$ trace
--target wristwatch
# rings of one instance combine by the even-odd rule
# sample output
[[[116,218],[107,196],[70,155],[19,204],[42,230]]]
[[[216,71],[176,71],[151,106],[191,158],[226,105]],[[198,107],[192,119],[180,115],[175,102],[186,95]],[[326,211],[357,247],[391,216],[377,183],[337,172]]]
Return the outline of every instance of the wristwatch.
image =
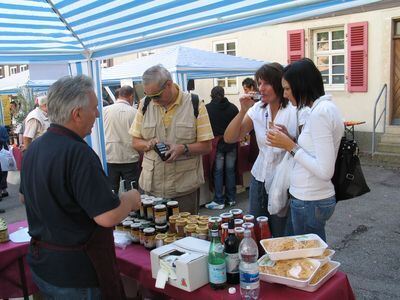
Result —
[[[183,144],[184,148],[184,154],[187,155],[189,154],[189,148],[187,144]]]
[[[295,144],[295,145],[290,152],[290,154],[294,157],[298,150],[302,148],[297,144]]]

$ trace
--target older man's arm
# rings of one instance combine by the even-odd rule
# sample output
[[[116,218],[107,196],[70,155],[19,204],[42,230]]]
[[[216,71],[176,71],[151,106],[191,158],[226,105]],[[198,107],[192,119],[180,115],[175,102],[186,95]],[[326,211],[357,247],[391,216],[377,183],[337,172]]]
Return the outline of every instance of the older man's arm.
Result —
[[[120,199],[120,205],[114,209],[108,211],[93,218],[98,225],[105,227],[110,227],[114,226],[120,222],[125,218],[126,218],[129,213],[134,210],[138,210],[140,207],[140,193],[136,190],[131,190],[121,194]]]
[[[132,146],[136,151],[141,152],[145,152],[149,151],[153,149],[155,144],[157,143],[157,139],[146,140],[141,138],[135,137],[133,137],[132,140]]]

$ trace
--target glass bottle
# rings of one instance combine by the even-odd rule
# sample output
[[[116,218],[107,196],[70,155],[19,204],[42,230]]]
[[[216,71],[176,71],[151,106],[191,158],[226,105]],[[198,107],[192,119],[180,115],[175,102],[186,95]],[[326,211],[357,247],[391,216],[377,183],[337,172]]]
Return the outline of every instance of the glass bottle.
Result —
[[[210,233],[211,237],[211,241],[208,256],[208,265],[210,285],[212,289],[221,289],[225,288],[226,283],[227,279],[226,274],[226,264],[225,259],[224,248],[222,244],[219,236],[218,225],[219,224],[215,223],[212,228]]]
[[[239,284],[239,263],[240,263],[238,250],[239,248],[239,240],[235,234],[234,219],[230,219],[228,226],[228,235],[224,242],[225,248],[225,255],[226,253],[225,259],[226,263],[227,283],[230,284]]]

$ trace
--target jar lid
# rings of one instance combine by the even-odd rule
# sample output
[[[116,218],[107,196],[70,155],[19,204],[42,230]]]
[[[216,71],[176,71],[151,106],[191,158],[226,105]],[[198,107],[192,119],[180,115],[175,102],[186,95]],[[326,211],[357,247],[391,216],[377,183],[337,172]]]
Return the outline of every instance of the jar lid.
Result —
[[[222,218],[218,216],[212,216],[214,217],[209,217],[208,220],[208,222],[212,223],[217,222],[219,223],[222,222]]]
[[[245,222],[241,219],[235,219],[234,222],[235,225],[241,225]]]
[[[166,224],[162,224],[164,225],[155,225],[155,228],[158,229],[163,229],[167,228],[168,225]]]
[[[126,221],[122,222],[122,225],[125,226],[131,226],[132,223],[133,225],[133,221]]]
[[[189,224],[185,226],[185,229],[190,230],[196,230],[197,229],[197,225],[195,224]]]
[[[181,217],[186,218],[192,214],[189,212],[180,212],[179,215]]]
[[[166,237],[167,239],[167,235],[162,233],[158,233],[160,234],[157,234],[155,238],[158,240],[164,240]]]
[[[180,219],[180,216],[178,215],[172,215],[170,216],[169,217],[169,221],[173,220],[177,221],[176,220]]]
[[[167,204],[167,206],[173,206],[178,205],[178,201],[172,200],[173,201],[168,201]]]
[[[220,217],[223,218],[232,218],[233,216],[233,214],[229,212],[227,212],[220,214]]]
[[[242,227],[246,229],[250,229],[254,227],[254,223],[248,222],[246,222],[242,224]]]
[[[167,209],[165,208],[167,207],[163,204],[158,204],[154,206],[154,209],[159,210]]]
[[[230,212],[231,213],[234,215],[237,214],[242,214],[243,212],[243,210],[241,209],[231,209]]]
[[[244,233],[245,229],[246,228],[240,227],[235,227],[234,231],[235,229],[235,232],[240,233]]]
[[[141,224],[139,223],[133,223],[129,226],[131,226],[131,228],[140,228]]]
[[[245,215],[244,214],[243,219],[254,219],[254,216],[249,214]]]
[[[257,222],[268,222],[268,217],[266,216],[260,216],[256,218]]]
[[[179,218],[177,219],[176,220],[176,224],[185,225],[186,225],[187,220],[184,218]]]
[[[142,201],[143,205],[152,205],[153,204],[153,200],[147,199],[146,199]]]
[[[155,228],[151,227],[150,227],[143,229],[143,232],[146,233],[154,233],[155,232]]]

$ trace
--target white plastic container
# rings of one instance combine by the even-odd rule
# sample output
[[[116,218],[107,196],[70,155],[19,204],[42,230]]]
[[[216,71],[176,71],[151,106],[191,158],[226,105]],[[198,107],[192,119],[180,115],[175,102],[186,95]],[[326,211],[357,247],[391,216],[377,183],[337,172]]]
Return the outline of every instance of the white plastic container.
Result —
[[[323,258],[315,257],[311,257],[309,258],[315,259],[319,261],[320,261],[321,265],[321,267],[330,261],[331,261],[333,254],[334,256],[335,251],[331,249],[327,249],[325,250],[324,249],[324,253],[326,251],[329,251],[329,254]]]
[[[269,256],[271,260],[283,260],[299,258],[304,258],[322,255],[324,251],[328,246],[318,235],[314,234],[304,234],[306,235],[301,235],[285,237],[268,239],[261,240],[260,242],[265,251]],[[293,238],[299,241],[304,240],[318,240],[321,247],[315,248],[307,248],[294,250],[290,250],[277,252],[269,252],[266,248],[263,242],[267,240],[274,240],[285,239],[288,238]]]
[[[340,262],[332,261],[330,261],[329,264],[334,267],[325,275],[325,276],[320,279],[317,283],[313,284],[308,283],[308,285],[304,287],[299,287],[297,288],[308,292],[313,292],[317,290],[326,282],[332,277],[335,275],[340,265],[341,265]]]
[[[300,288],[305,288],[309,286],[309,282],[314,275],[320,266],[320,262],[317,260],[306,258],[309,261],[314,265],[315,269],[312,273],[309,278],[305,280],[301,280],[275,275],[264,273],[260,271],[259,273],[260,279],[266,282],[274,283],[278,283],[289,286],[289,287]],[[268,254],[266,254],[258,260],[259,264]]]

